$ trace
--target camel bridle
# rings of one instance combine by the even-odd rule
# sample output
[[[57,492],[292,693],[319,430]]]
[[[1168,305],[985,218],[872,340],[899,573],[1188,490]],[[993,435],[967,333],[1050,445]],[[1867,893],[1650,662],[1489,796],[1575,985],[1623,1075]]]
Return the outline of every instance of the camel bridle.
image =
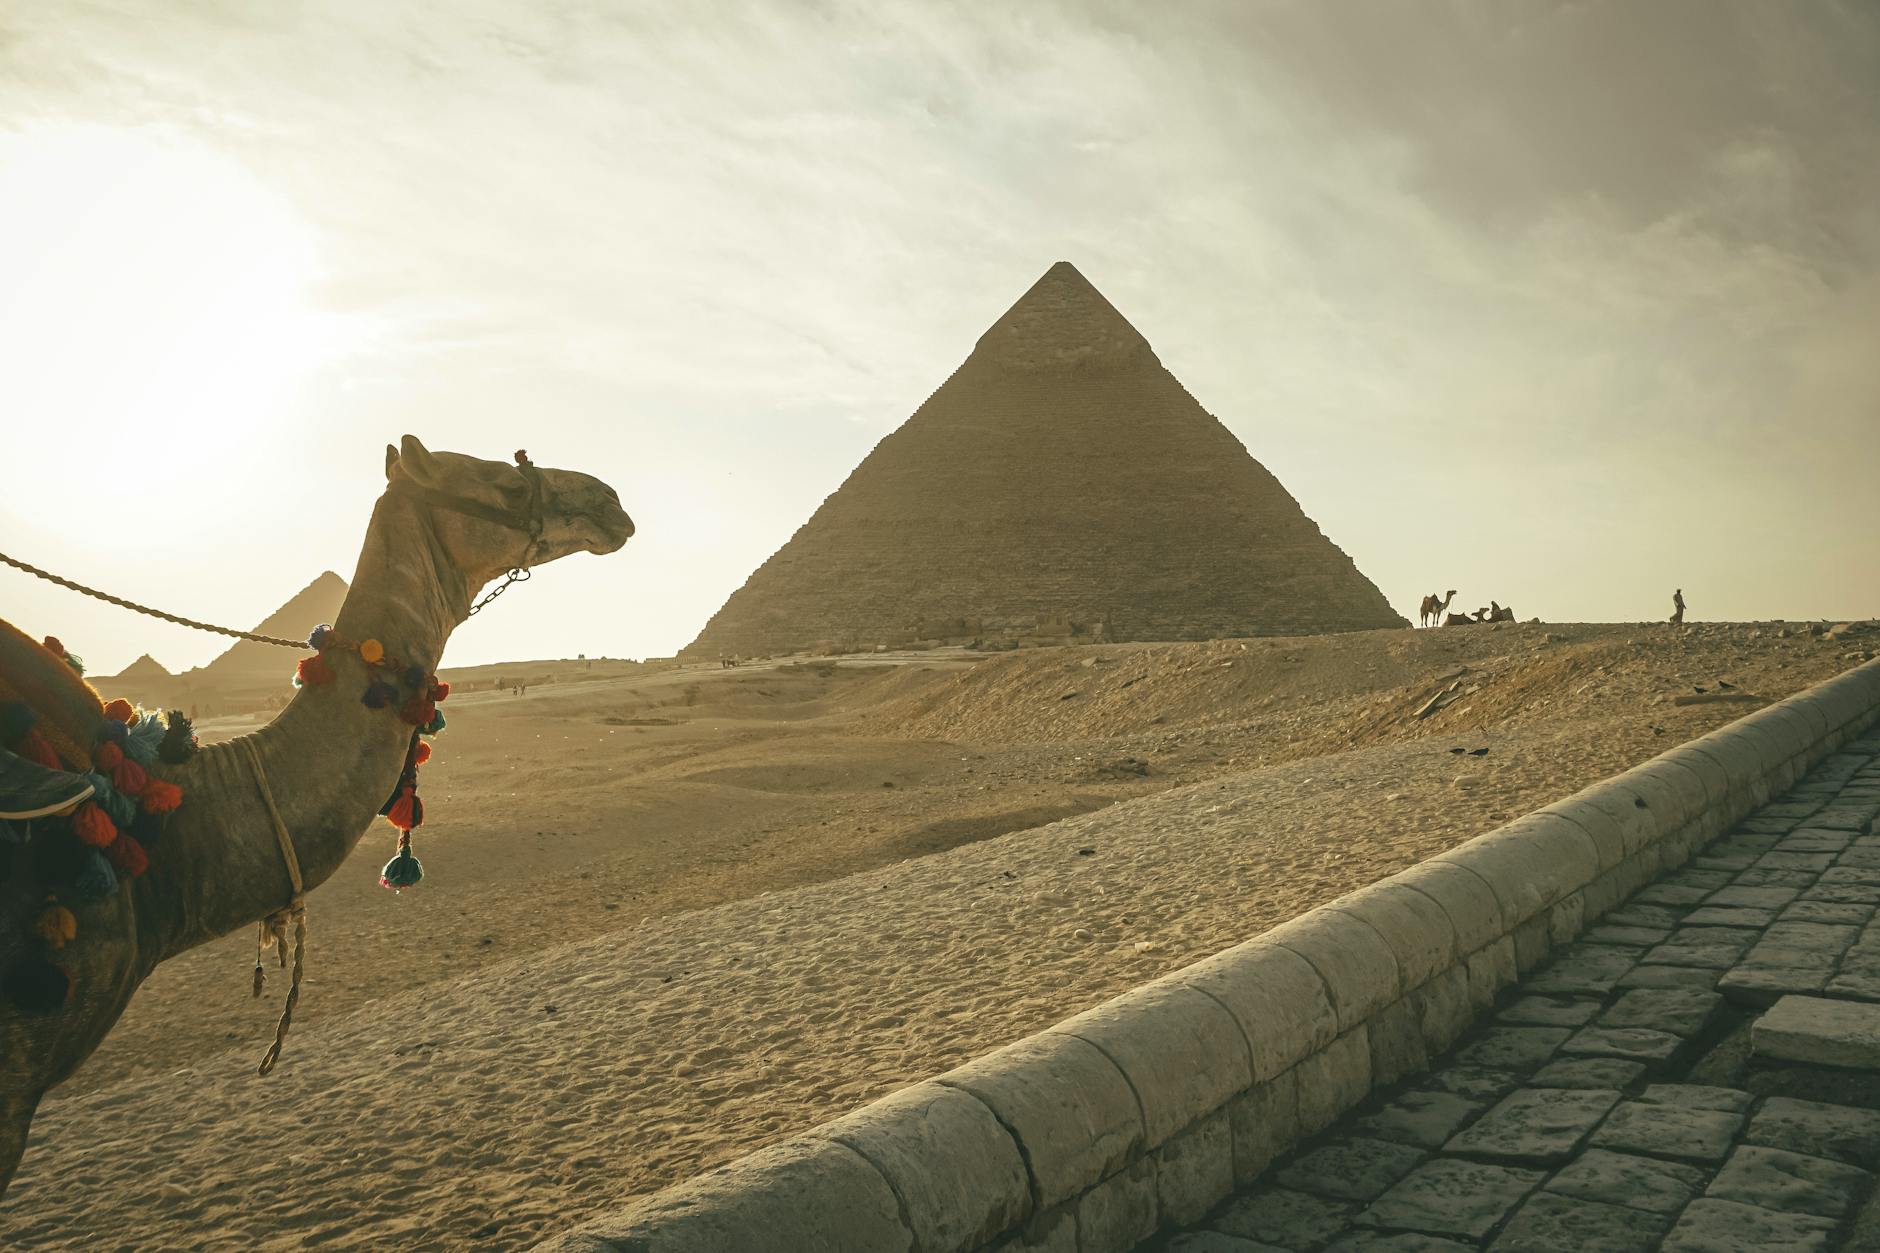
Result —
[[[508,571],[503,581],[470,606],[467,616],[474,616],[515,583],[531,578],[531,568],[539,554],[545,522],[545,486],[540,472],[527,457],[526,451],[518,450],[514,458],[528,488],[527,500],[521,505],[504,508],[488,505],[472,499],[423,486],[406,476],[392,480],[389,487],[433,507],[490,522],[525,534],[529,540],[521,561]]]

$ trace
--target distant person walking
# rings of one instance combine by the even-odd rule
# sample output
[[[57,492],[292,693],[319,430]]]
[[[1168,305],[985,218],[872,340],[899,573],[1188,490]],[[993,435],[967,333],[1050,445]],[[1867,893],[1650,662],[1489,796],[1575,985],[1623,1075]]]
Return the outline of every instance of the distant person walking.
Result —
[[[1672,625],[1679,625],[1683,623],[1686,605],[1680,588],[1674,591],[1674,611],[1669,620]]]

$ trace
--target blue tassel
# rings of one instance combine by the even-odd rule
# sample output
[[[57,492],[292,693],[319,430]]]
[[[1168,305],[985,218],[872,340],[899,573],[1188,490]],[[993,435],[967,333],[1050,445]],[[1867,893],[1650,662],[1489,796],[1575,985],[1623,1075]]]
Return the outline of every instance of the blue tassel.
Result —
[[[310,647],[316,650],[323,650],[327,645],[327,641],[332,632],[331,624],[319,624],[310,634],[307,641]]]
[[[158,754],[166,729],[160,719],[153,713],[145,713],[134,726],[129,727],[122,746],[126,755],[147,768],[159,760]]]
[[[97,742],[102,743],[107,741],[122,745],[128,740],[128,729],[126,724],[119,722],[112,718],[105,718],[99,726],[97,734]]]
[[[118,880],[115,868],[97,849],[88,849],[83,865],[73,886],[71,894],[76,902],[85,903],[106,899],[115,895],[118,889]]]
[[[422,667],[414,664],[406,668],[403,676],[406,685],[415,688],[421,686],[425,680],[426,674]]]
[[[379,679],[372,679],[362,698],[363,704],[375,709],[387,707],[396,697],[396,689]]]
[[[401,851],[382,868],[380,885],[397,890],[415,885],[421,881],[423,872],[420,861],[408,851]]]
[[[136,801],[119,792],[107,776],[94,771],[83,776],[94,786],[93,800],[100,804],[115,825],[121,830],[130,826],[137,816],[138,808]]]
[[[436,711],[432,719],[421,730],[421,734],[428,736],[434,736],[440,733],[447,724],[444,714],[440,711]]]

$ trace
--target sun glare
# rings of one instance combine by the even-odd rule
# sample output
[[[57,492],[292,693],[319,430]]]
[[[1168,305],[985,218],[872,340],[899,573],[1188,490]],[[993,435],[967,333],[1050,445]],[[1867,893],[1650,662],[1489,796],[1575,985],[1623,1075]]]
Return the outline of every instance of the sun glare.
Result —
[[[286,203],[240,164],[211,150],[142,131],[69,126],[0,135],[0,418],[18,457],[79,453],[94,476],[123,483],[153,485],[232,471],[292,436],[280,413],[293,390],[332,348],[332,319],[310,307],[306,294],[318,271],[314,232]],[[24,474],[9,489],[15,506],[55,505],[61,477]]]

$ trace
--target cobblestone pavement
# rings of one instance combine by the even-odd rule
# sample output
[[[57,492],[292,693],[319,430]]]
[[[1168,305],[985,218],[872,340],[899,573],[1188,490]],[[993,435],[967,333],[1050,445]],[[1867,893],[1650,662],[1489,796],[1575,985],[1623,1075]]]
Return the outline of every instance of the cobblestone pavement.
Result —
[[[1880,1033],[1864,1036],[1880,1019],[1880,735],[1853,742],[1676,872],[1638,892],[1524,981],[1434,1069],[1380,1094],[1227,1201],[1197,1227],[1144,1246],[1165,1253],[1442,1253],[1570,1250],[1605,1253],[1834,1249],[1849,1243],[1880,1167]],[[1757,1018],[1785,994],[1871,1004],[1876,1010],[1791,999],[1777,1018],[1799,1024],[1852,1016],[1858,1029],[1824,1044],[1765,1027],[1790,1057],[1832,1057],[1835,1069],[1752,1054]]]

